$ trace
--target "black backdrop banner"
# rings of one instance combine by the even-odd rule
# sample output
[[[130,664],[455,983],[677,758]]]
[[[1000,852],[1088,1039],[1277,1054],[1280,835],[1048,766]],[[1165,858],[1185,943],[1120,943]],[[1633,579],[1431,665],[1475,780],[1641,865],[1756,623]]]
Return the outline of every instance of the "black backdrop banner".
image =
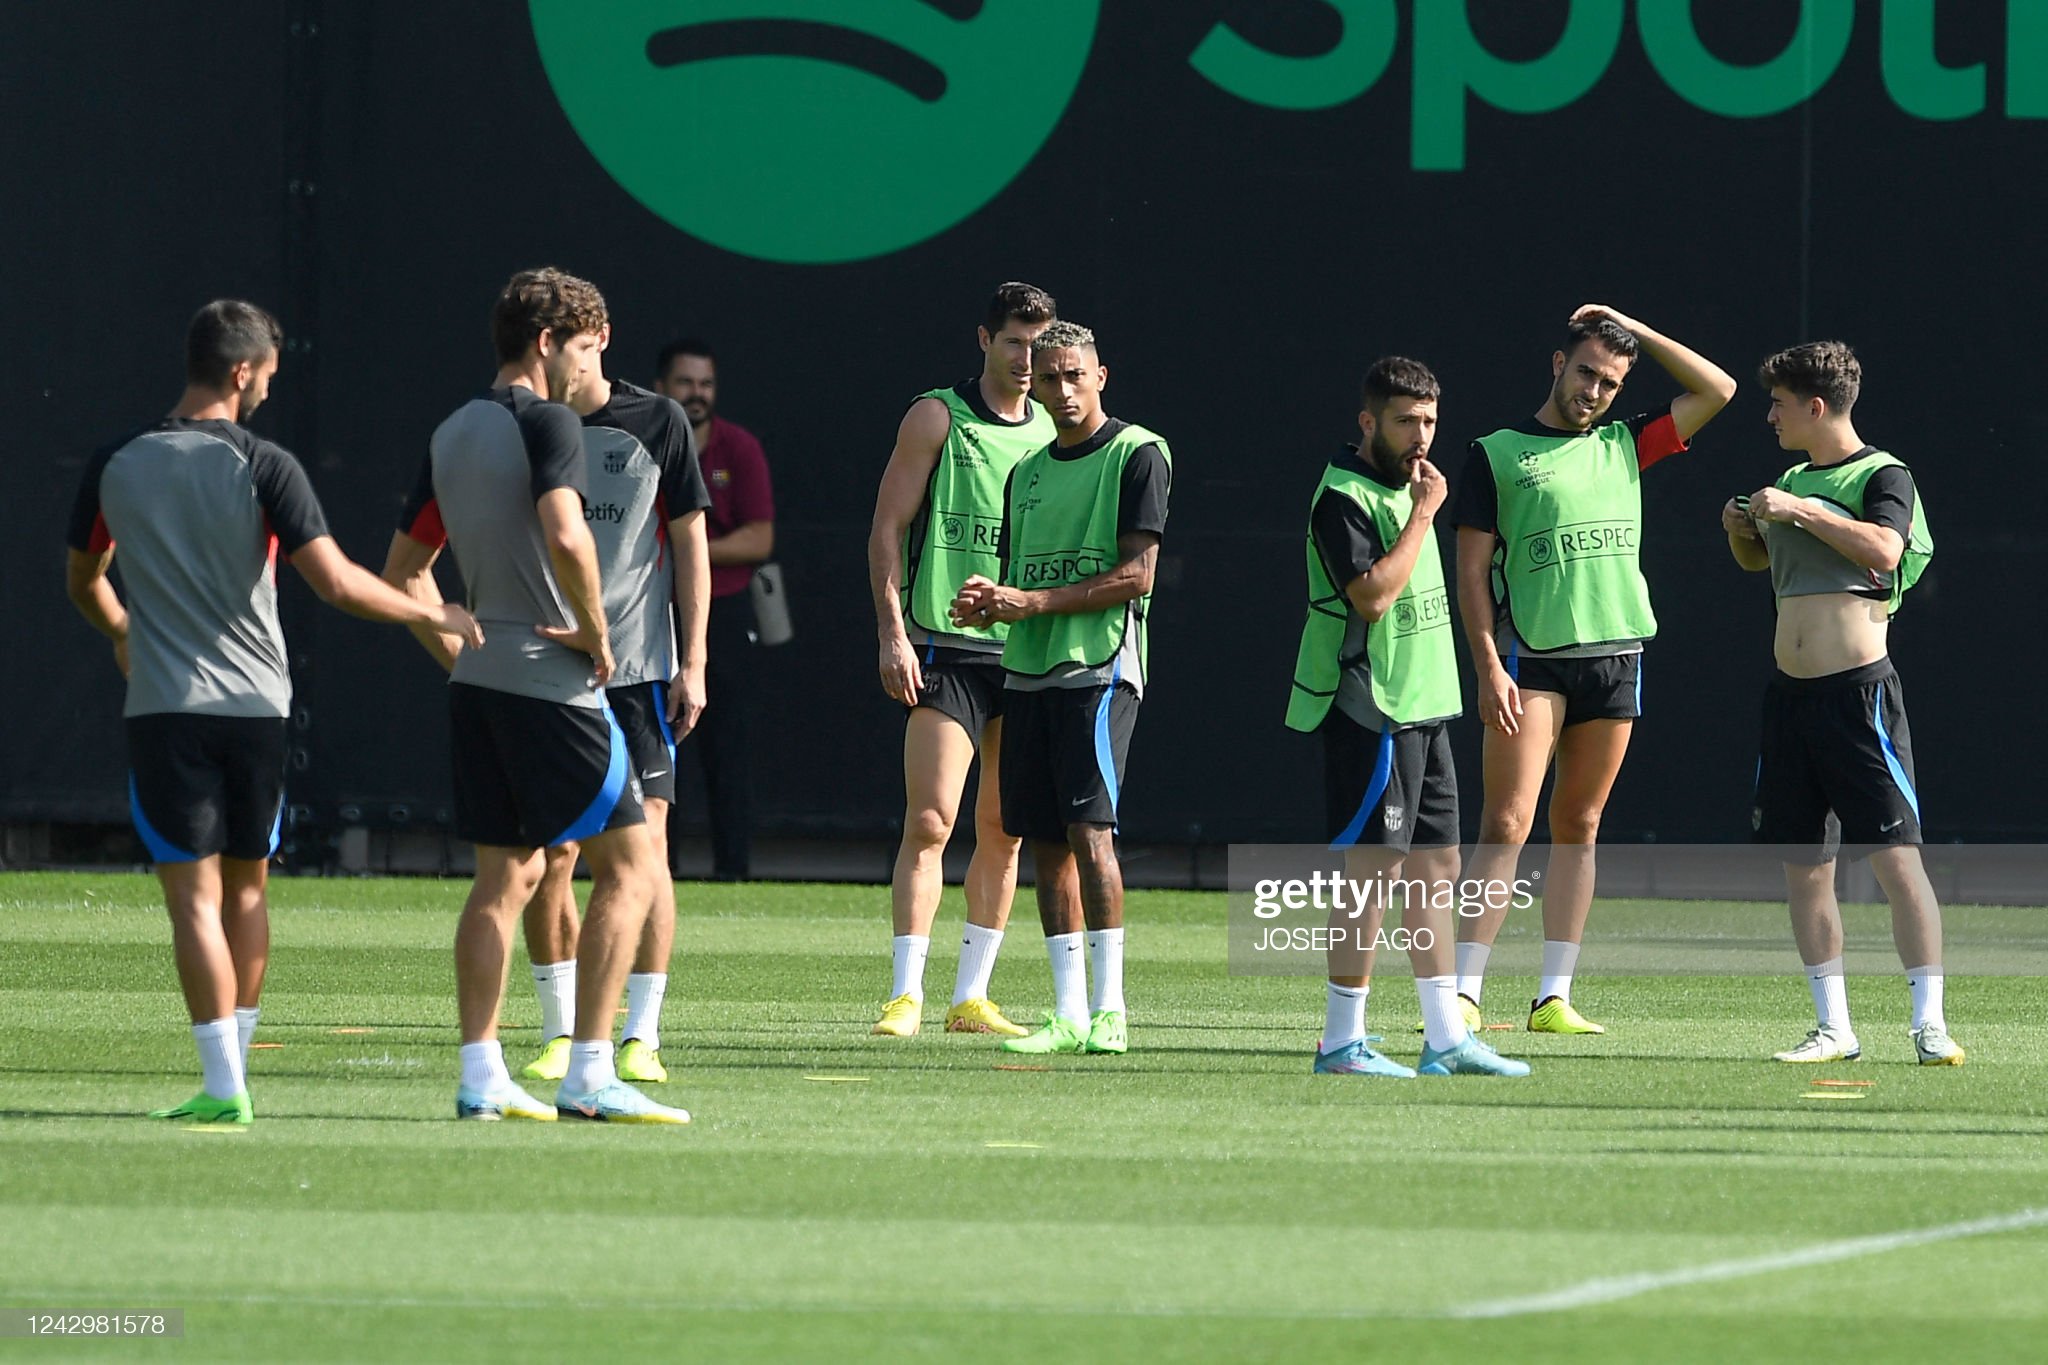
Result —
[[[1645,716],[1607,813],[1606,838],[1705,841],[1746,838],[1760,693],[1770,669],[1770,589],[1728,559],[1718,509],[1784,467],[1750,376],[1766,352],[1821,335],[1850,340],[1867,367],[1858,428],[1915,467],[1939,550],[1894,631],[1932,839],[2048,839],[2048,732],[2035,691],[2045,652],[2024,576],[2043,554],[2042,244],[2048,170],[2048,6],[1923,0],[1371,0],[775,3],[449,4],[244,0],[196,9],[138,3],[13,7],[0,19],[2,243],[16,354],[0,375],[10,430],[6,503],[25,527],[1,545],[14,665],[1,674],[0,819],[119,820],[125,813],[119,678],[61,593],[62,525],[89,450],[176,400],[183,323],[209,297],[243,295],[280,312],[291,338],[259,430],[301,454],[345,549],[375,567],[433,426],[492,374],[486,315],[511,270],[551,262],[596,280],[613,306],[612,373],[644,383],[664,340],[698,333],[720,350],[721,411],[761,436],[772,464],[796,641],[761,657],[756,800],[765,833],[879,836],[901,815],[900,712],[879,690],[863,552],[876,481],[911,396],[975,372],[978,308],[1001,279],[1039,282],[1100,335],[1111,408],[1172,440],[1177,479],[1154,613],[1153,678],[1132,750],[1123,831],[1141,840],[1292,840],[1316,831],[1319,747],[1280,726],[1302,611],[1301,535],[1320,466],[1354,428],[1358,375],[1380,353],[1422,357],[1445,383],[1438,453],[1456,487],[1469,439],[1534,412],[1565,317],[1582,301],[1610,302],[1699,349],[1745,382],[1695,447],[1647,477],[1644,565],[1663,625],[1645,660]],[[294,581],[284,594],[297,692],[291,800],[315,823],[445,820],[449,794],[440,675],[402,631],[340,618]],[[1456,724],[1468,829],[1477,821],[1479,726]],[[1646,362],[1619,402],[1629,412],[1664,406],[1676,390]]]

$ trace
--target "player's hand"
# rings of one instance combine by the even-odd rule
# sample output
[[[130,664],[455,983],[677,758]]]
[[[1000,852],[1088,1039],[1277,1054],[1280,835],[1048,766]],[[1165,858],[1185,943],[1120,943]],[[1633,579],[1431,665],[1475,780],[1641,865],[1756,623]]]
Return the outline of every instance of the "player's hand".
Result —
[[[112,644],[112,651],[115,663],[123,678],[127,680],[131,675],[128,640],[126,635]]]
[[[437,606],[434,628],[442,634],[459,639],[465,648],[480,648],[484,642],[484,637],[480,624],[467,609],[460,605],[443,602]]]
[[[1447,493],[1447,483],[1440,470],[1427,459],[1418,460],[1411,475],[1410,484],[1413,517],[1433,517],[1443,504]]]
[[[949,610],[949,616],[955,625],[971,628],[988,624],[992,601],[998,585],[985,576],[976,574],[969,577],[963,584]]]
[[[537,635],[553,642],[589,655],[593,664],[593,683],[600,688],[608,685],[615,668],[607,631],[602,627],[586,628],[582,626],[562,627],[536,625],[534,629]]]
[[[895,631],[880,647],[879,671],[883,688],[890,697],[908,706],[915,707],[922,689],[921,669],[914,649],[901,631]]]
[[[1638,335],[1645,330],[1642,324],[1631,317],[1607,305],[1594,303],[1586,303],[1577,308],[1568,320],[1572,323],[1589,322],[1604,320],[1610,321],[1633,334]]]
[[[1754,520],[1793,523],[1800,514],[1810,511],[1807,501],[1789,494],[1775,487],[1765,487],[1750,495],[1749,514]]]
[[[673,678],[669,691],[667,718],[673,735],[678,742],[693,730],[707,704],[705,665],[699,662],[684,665]]]
[[[1517,735],[1523,708],[1517,683],[1496,663],[1479,681],[1478,707],[1480,718],[1486,727],[1508,736]]]
[[[1725,503],[1721,513],[1721,521],[1724,531],[1733,536],[1751,540],[1761,540],[1761,536],[1749,511],[1745,510],[1732,498]]]

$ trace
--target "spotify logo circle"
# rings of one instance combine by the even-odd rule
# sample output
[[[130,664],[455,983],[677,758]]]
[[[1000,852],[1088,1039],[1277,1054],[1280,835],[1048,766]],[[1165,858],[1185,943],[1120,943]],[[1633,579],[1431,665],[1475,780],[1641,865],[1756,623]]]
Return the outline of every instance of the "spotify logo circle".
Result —
[[[961,221],[1000,192],[1043,146],[1075,90],[1092,43],[1100,0],[1031,4],[1010,0],[529,0],[533,29],[547,78],[568,120],[597,161],[636,200],[671,224],[717,247],[753,257],[796,264],[865,259],[911,246]]]

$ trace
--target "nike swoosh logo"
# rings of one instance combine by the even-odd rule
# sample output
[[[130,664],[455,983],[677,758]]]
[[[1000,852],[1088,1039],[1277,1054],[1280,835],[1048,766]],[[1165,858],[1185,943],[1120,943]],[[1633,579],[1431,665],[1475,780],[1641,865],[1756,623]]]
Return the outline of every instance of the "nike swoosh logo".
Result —
[[[1905,818],[1901,817],[1889,823],[1879,826],[1881,833],[1889,832],[1894,829],[1902,825]]]
[[[659,769],[641,773],[641,779],[644,781],[653,779],[667,774],[668,769]]]
[[[1079,806],[1087,804],[1093,798],[1089,797],[1084,797],[1075,799],[1070,803],[1074,806]]]
[[[587,1118],[595,1119],[600,1117],[600,1110],[595,1106],[575,1101],[571,1107]]]

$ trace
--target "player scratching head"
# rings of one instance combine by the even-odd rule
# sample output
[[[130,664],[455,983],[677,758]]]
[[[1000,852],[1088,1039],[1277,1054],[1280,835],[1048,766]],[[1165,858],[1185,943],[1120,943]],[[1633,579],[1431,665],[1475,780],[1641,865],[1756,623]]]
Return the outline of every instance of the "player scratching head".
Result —
[[[523,383],[551,400],[572,405],[601,380],[600,357],[609,339],[608,309],[600,292],[587,281],[551,267],[520,271],[507,282],[492,311],[492,333],[502,384]]]
[[[180,410],[226,404],[231,421],[242,423],[267,399],[269,385],[278,370],[282,333],[278,320],[260,307],[242,300],[222,299],[207,304],[191,319],[186,344],[187,397]]]
[[[1361,453],[1366,462],[1390,483],[1412,482],[1422,478],[1437,426],[1440,389],[1437,379],[1425,364],[1405,357],[1391,356],[1374,361],[1362,380],[1362,408],[1357,417],[1362,438]]]
[[[1077,323],[1059,319],[1043,329],[1032,343],[1032,394],[1058,427],[1060,444],[1077,444],[1092,435],[1105,422],[1101,396],[1107,380],[1107,368],[1100,362],[1093,331]]]
[[[1552,355],[1553,388],[1537,419],[1549,427],[1569,431],[1587,431],[1602,420],[1619,394],[1641,350],[1636,335],[1595,307],[1581,308],[1569,322],[1564,346]]]
[[[1767,419],[1783,449],[1809,453],[1843,444],[1841,434],[1849,429],[1852,409],[1860,393],[1861,367],[1852,347],[1840,341],[1818,341],[1795,346],[1768,357],[1759,369],[1759,380],[1771,396]]]
[[[988,303],[983,323],[977,328],[978,342],[985,357],[983,379],[999,396],[1016,401],[1029,391],[1031,384],[1033,342],[1056,317],[1056,301],[1046,291],[1024,282],[1012,281],[1000,285]]]

